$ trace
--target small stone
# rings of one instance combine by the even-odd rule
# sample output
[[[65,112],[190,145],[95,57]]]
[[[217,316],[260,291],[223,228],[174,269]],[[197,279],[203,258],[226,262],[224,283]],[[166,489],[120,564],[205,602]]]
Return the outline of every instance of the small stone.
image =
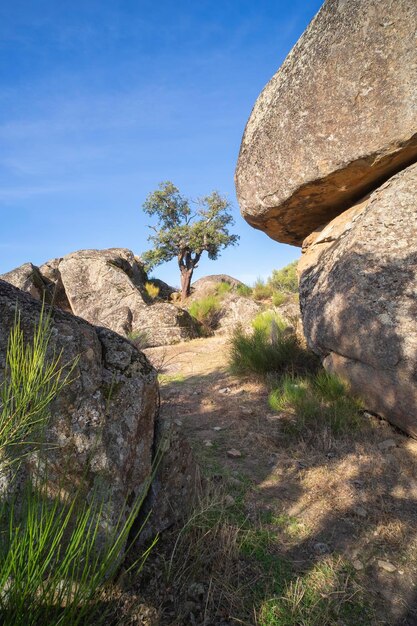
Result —
[[[204,443],[205,447],[211,447],[213,446],[213,442],[209,440],[205,440]]]
[[[327,458],[331,459],[335,457],[336,456],[335,453],[331,452],[330,452],[326,454]]]
[[[227,451],[227,456],[234,459],[242,457],[242,453],[239,450],[235,449],[231,449]]]
[[[395,572],[397,568],[391,563],[387,561],[383,560],[378,560],[378,566],[381,570],[382,569],[387,572],[391,573]]]
[[[318,554],[325,554],[330,552],[330,548],[329,548],[328,544],[319,542],[315,544],[314,545],[314,551]]]
[[[355,514],[359,516],[359,517],[366,518],[368,514],[365,508],[361,506],[358,506],[353,509]]]
[[[226,387],[221,389],[220,388],[219,393],[226,394],[231,392],[229,391],[231,391],[229,387]]]
[[[356,571],[360,571],[364,569],[364,565],[362,563],[359,559],[356,559],[352,564],[354,568]]]
[[[223,430],[221,429],[223,428],[219,426],[215,426],[214,428],[213,426],[213,430],[218,432],[219,431]]]
[[[235,503],[235,499],[229,494],[227,494],[224,499],[224,504],[228,507],[233,506]]]
[[[392,439],[388,439],[378,444],[378,448],[382,451],[388,450],[396,447],[396,442]]]

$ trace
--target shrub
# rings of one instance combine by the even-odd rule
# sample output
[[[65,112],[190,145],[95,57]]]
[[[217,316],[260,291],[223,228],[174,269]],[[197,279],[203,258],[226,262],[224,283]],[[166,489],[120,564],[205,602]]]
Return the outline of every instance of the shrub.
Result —
[[[272,294],[272,302],[274,306],[278,307],[285,303],[288,299],[288,295],[286,293],[279,291],[277,291]]]
[[[191,303],[188,312],[207,328],[214,329],[218,322],[218,317],[221,307],[219,296],[213,295],[209,295]]]
[[[252,288],[248,286],[243,284],[239,284],[236,288],[236,290],[237,294],[243,297],[251,297],[252,295]]]
[[[231,292],[233,286],[229,283],[224,281],[221,281],[220,283],[216,285],[215,292],[219,297],[221,297]]]
[[[358,400],[349,396],[348,391],[344,384],[338,377],[321,370],[317,374],[306,376],[300,376],[288,375],[284,376],[279,385],[269,396],[269,405],[275,411],[289,412],[289,419],[282,422],[284,432],[303,436],[313,433],[320,425],[326,425],[334,435],[344,434],[357,429],[361,424],[361,418],[360,413],[361,405]]]
[[[275,290],[296,293],[298,292],[297,265],[299,261],[295,261],[281,269],[277,270],[273,270],[272,274],[268,282],[271,287]]]
[[[277,314],[268,311],[257,316],[252,323],[254,329],[252,333],[248,333],[238,326],[231,337],[229,358],[232,371],[239,374],[254,373],[260,375],[265,375],[269,373],[282,373],[288,371],[302,371],[310,366],[317,359],[302,347],[296,335]]]
[[[148,296],[153,300],[157,298],[159,296],[160,288],[152,283],[153,282],[146,282],[145,285],[145,289]]]
[[[255,282],[252,289],[252,297],[256,300],[261,300],[268,299],[272,294],[272,289],[270,285],[266,284],[262,278],[258,278]]]

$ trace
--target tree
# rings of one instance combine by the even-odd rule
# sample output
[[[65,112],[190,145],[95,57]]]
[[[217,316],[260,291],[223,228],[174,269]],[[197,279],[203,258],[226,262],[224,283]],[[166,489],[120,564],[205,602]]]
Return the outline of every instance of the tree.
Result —
[[[168,181],[160,184],[157,190],[149,194],[143,206],[144,212],[151,217],[156,217],[156,225],[148,226],[155,232],[147,238],[153,245],[152,249],[144,253],[142,257],[147,270],[176,258],[178,262],[181,278],[181,296],[184,300],[190,293],[190,287],[193,271],[197,267],[203,252],[207,252],[210,260],[217,260],[221,250],[231,245],[235,245],[239,239],[238,235],[229,233],[229,227],[235,223],[231,214],[231,203],[214,190],[209,196],[198,199],[193,208],[190,200],[182,196],[172,182]]]

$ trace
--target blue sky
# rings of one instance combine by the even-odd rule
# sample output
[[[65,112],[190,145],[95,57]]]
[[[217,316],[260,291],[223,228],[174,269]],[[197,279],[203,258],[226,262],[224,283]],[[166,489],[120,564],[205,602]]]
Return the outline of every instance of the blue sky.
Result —
[[[216,189],[234,201],[237,233],[241,236],[240,246],[225,251],[217,262],[202,260],[194,278],[210,273],[227,273],[249,282],[298,257],[299,249],[274,242],[246,224],[239,214],[233,178],[242,133],[255,100],[320,7],[320,0],[230,0],[214,1],[80,0],[16,0],[0,4],[0,274],[29,260],[36,264],[81,248],[129,247],[139,254],[147,248],[147,219],[140,210],[144,199],[162,180],[172,180],[184,195],[196,198]],[[173,261],[156,269],[154,275],[178,285],[177,269]]]

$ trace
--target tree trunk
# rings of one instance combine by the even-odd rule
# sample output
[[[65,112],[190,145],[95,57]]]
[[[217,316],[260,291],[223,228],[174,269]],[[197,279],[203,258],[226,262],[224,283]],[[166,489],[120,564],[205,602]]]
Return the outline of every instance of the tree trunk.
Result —
[[[190,288],[193,271],[193,268],[188,269],[186,268],[181,268],[181,300],[184,301],[190,294]]]

